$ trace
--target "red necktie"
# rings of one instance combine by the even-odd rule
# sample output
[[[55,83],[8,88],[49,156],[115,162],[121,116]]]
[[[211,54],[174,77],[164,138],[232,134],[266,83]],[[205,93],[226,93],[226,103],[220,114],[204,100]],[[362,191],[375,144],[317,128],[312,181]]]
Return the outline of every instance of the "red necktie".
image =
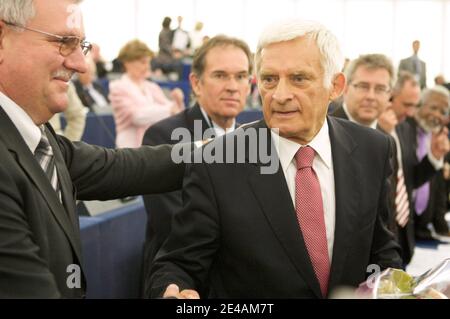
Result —
[[[296,206],[296,213],[300,227],[311,262],[320,285],[323,297],[327,295],[330,267],[323,206],[321,191],[319,181],[315,172],[312,167],[315,152],[311,147],[307,146],[299,149],[295,156],[297,165],[296,182],[296,196],[295,200]]]

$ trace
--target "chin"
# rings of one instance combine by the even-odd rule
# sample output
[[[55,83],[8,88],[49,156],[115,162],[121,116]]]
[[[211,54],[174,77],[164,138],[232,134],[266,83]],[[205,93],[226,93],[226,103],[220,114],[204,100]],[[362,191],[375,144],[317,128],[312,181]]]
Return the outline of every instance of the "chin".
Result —
[[[61,98],[51,103],[52,107],[50,107],[50,111],[55,114],[58,113],[66,111],[66,110],[68,106],[68,99],[66,98]]]

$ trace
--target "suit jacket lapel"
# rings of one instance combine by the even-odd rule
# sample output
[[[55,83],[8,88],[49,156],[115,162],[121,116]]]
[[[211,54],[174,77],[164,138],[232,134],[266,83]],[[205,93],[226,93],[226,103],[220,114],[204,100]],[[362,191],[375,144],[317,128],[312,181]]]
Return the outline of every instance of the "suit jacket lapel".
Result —
[[[322,297],[320,286],[315,274],[298,224],[296,214],[289,191],[287,187],[285,177],[280,163],[278,171],[274,174],[260,174],[261,163],[252,164],[251,172],[249,176],[249,184],[275,234],[291,260],[302,277],[312,290],[319,298]],[[276,153],[271,140],[270,130],[267,129],[268,135],[267,137],[271,151]],[[262,121],[256,124],[255,128],[267,128],[264,122]],[[274,156],[276,160],[279,161],[278,156]]]
[[[196,141],[198,140],[202,140],[204,132],[210,127],[208,123],[205,119],[198,104],[196,104],[191,108],[190,108],[186,114],[186,119],[187,127]],[[201,130],[202,136],[196,136],[194,135],[195,131],[195,121],[201,121]]]
[[[79,260],[81,261],[81,251],[75,233],[77,233],[74,228],[79,224],[73,224],[73,223],[68,216],[64,207],[57,196],[48,179],[39,164],[36,160],[17,129],[3,110],[0,107],[0,127],[2,127],[2,133],[0,137],[11,152],[14,153],[18,163],[36,187],[36,188],[41,194],[43,198],[47,203],[51,211],[58,223],[65,232],[75,251]],[[53,145],[52,146],[55,150],[59,151],[58,147]]]
[[[336,216],[334,245],[329,284],[329,292],[334,287],[339,284],[341,276],[344,271],[343,267],[345,263],[350,242],[349,237],[355,230],[355,223],[360,206],[360,191],[361,187],[360,183],[361,169],[357,160],[351,155],[357,146],[352,138],[345,130],[336,119],[329,117],[328,119],[334,171],[335,188],[336,208],[335,212]]]

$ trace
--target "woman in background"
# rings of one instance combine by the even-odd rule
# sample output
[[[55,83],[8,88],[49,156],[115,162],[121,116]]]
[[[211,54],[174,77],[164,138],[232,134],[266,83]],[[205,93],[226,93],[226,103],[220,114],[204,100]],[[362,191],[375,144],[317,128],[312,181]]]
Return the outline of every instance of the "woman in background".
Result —
[[[120,51],[118,59],[124,64],[125,72],[121,78],[110,83],[110,93],[109,97],[113,111],[116,128],[116,145],[118,148],[129,147],[137,147],[141,145],[144,134],[147,128],[153,124],[165,118],[175,114],[184,109],[184,93],[178,88],[171,91],[172,100],[168,99],[161,88],[158,85],[147,80],[150,75],[150,64],[153,53],[146,44],[138,40],[134,40],[127,43]]]

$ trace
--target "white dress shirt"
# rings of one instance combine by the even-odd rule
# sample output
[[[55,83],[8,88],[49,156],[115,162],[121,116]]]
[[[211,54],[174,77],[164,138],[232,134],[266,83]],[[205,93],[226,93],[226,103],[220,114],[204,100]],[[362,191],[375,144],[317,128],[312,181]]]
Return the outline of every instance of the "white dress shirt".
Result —
[[[28,114],[12,100],[1,92],[0,93],[0,104],[3,109],[16,127],[27,145],[32,153],[34,153],[41,139],[41,132],[38,126],[36,125]]]
[[[210,118],[204,109],[200,106],[200,109],[204,117],[210,128],[213,128],[216,134],[216,137],[219,137],[226,134],[234,131],[236,122],[234,118],[232,124],[229,128],[225,129],[227,130],[224,129],[213,121]]]
[[[313,168],[318,178],[320,185],[323,204],[325,225],[326,229],[329,258],[331,263],[334,242],[335,222],[335,192],[334,173],[330,141],[327,121],[325,120],[324,124],[318,133],[308,145],[315,150],[315,156],[313,162]],[[295,179],[297,170],[296,166],[295,155],[300,147],[304,146],[277,135],[274,131],[271,132],[274,142],[279,138],[279,143],[274,143],[279,156],[280,161],[293,204],[295,208]]]

